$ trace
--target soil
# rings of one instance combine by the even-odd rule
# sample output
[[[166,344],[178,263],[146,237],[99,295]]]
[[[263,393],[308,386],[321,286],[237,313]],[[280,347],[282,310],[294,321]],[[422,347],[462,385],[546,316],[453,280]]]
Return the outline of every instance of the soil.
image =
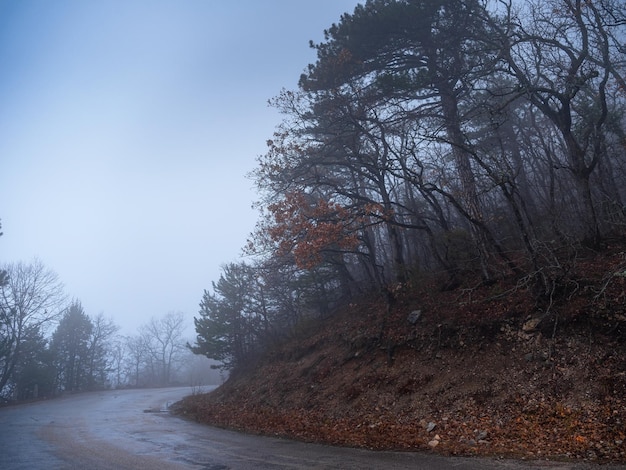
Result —
[[[614,243],[601,253],[578,254],[576,262],[553,272],[551,288],[538,293],[528,278],[504,278],[488,285],[468,276],[458,288],[443,292],[435,279],[398,287],[390,304],[378,296],[345,306],[330,317],[308,321],[291,340],[277,344],[247,367],[234,372],[223,385],[210,394],[191,396],[176,406],[177,412],[200,422],[241,431],[344,446],[393,450],[424,450],[453,455],[475,455],[626,463],[626,243]]]

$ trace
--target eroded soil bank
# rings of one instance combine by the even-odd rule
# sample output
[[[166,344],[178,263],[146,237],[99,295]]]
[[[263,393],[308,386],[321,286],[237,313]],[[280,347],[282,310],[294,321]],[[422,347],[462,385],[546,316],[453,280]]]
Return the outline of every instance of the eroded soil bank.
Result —
[[[488,286],[468,283],[452,291],[441,292],[436,282],[398,291],[391,308],[376,298],[347,306],[332,316],[303,328],[297,337],[273,348],[246,370],[239,370],[222,386],[210,394],[190,397],[177,405],[177,412],[201,422],[233,429],[338,445],[383,449],[422,450],[459,455],[496,455],[521,457],[626,462],[626,274],[624,253],[616,249],[580,260],[559,289],[546,298],[537,297],[524,282],[507,278]]]

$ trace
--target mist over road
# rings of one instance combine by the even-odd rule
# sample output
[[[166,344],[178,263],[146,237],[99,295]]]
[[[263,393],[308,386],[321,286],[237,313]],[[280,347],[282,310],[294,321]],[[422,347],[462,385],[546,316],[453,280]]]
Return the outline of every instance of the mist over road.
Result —
[[[206,470],[235,469],[458,469],[464,470],[542,468],[576,469],[597,468],[580,464],[534,463],[497,460],[448,458],[422,453],[375,452],[301,443],[282,439],[245,435],[186,421],[170,415],[166,410],[166,406],[193,392],[189,387],[157,389],[95,392],[23,405],[0,408],[0,468],[7,470],[99,469],[202,469]],[[602,466],[603,470],[622,468],[626,466]]]

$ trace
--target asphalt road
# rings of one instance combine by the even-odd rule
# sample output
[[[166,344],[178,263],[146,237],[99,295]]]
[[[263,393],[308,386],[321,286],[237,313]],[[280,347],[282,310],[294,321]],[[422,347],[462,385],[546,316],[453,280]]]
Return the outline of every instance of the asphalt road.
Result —
[[[579,464],[482,459],[448,458],[426,453],[379,452],[301,443],[283,439],[252,436],[223,430],[186,421],[170,415],[166,410],[169,404],[191,393],[191,388],[182,388],[112,391],[88,393],[52,400],[10,407],[0,408],[0,469],[10,470],[17,469],[33,470],[78,469],[96,470],[107,469],[196,469],[211,470],[234,469],[421,469],[435,470],[452,469],[458,470],[501,469],[626,469],[626,466],[596,466],[583,463]]]

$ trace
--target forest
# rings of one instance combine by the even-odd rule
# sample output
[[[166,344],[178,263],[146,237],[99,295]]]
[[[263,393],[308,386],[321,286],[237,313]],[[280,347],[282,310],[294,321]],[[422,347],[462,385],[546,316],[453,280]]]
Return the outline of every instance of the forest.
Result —
[[[283,116],[251,176],[258,188],[260,220],[245,249],[247,261],[224,265],[220,279],[205,291],[195,324],[198,335],[192,351],[220,361],[225,368],[236,369],[270,345],[305,328],[308,319],[331,316],[334,309],[374,294],[391,305],[399,292],[414,289],[426,280],[436,279],[440,291],[453,291],[473,280],[484,286],[512,278],[515,292],[526,291],[540,314],[548,316],[555,299],[581,287],[570,275],[584,251],[601,252],[611,240],[623,240],[626,226],[626,133],[626,5],[616,0],[481,1],[477,0],[367,0],[326,30],[323,43],[310,43],[318,59],[304,71],[295,90],[284,90],[270,102]]]
[[[185,317],[181,312],[170,312],[160,317],[153,317],[133,335],[121,335],[116,324],[101,313],[93,316],[88,315],[78,299],[68,300],[62,283],[57,274],[38,260],[28,263],[24,262],[5,264],[0,271],[0,403],[49,398],[67,393],[115,388],[164,386],[178,384],[189,385],[198,389],[209,382],[220,382],[219,376],[211,371],[207,360],[193,355],[186,346]]]

